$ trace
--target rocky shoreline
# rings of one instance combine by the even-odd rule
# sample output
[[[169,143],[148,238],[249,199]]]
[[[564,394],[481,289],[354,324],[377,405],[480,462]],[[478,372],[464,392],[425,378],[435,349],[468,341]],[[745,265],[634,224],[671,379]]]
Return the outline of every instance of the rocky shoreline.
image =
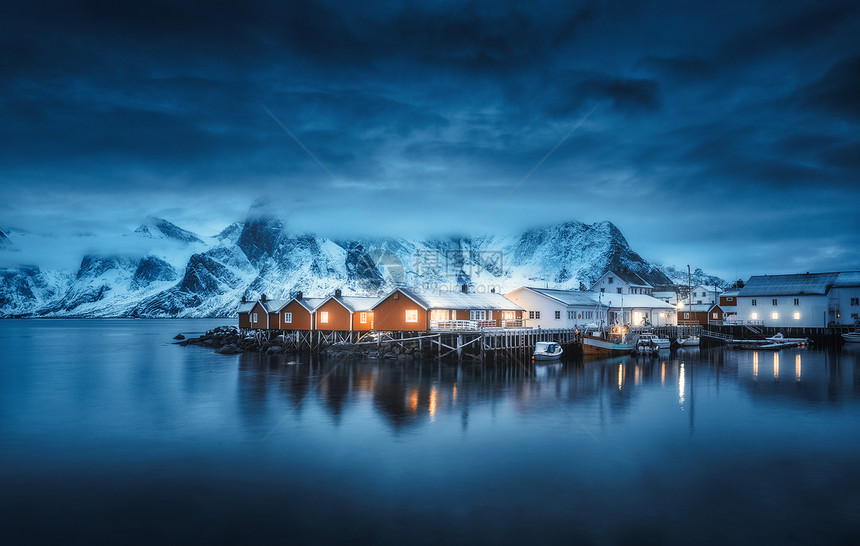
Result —
[[[284,336],[277,336],[268,340],[260,338],[252,334],[242,334],[236,326],[221,326],[208,331],[196,338],[186,338],[181,333],[174,337],[176,344],[183,346],[194,345],[213,349],[217,354],[232,355],[249,352],[254,353],[262,353],[272,356],[297,354],[294,347]],[[378,346],[373,344],[359,345],[347,343],[332,344],[322,351],[325,356],[334,357],[350,357],[370,359],[405,361],[422,360],[426,355],[422,355],[416,342],[395,343],[387,342]]]

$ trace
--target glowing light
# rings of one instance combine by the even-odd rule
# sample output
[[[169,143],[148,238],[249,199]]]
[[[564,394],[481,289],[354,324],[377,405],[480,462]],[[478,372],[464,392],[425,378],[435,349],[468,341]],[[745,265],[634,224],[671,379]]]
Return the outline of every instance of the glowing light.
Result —
[[[758,313],[756,312],[752,312],[751,315],[751,319],[753,320],[757,320],[758,318]]]
[[[637,364],[634,369],[634,384],[639,385],[640,383],[640,368]]]
[[[683,405],[685,401],[685,366],[683,361],[680,366],[679,381],[679,403]]]
[[[431,389],[429,405],[429,411],[431,422],[435,420],[435,415],[437,407],[437,390],[435,386]]]
[[[661,367],[661,386],[665,385],[666,366],[666,362],[662,362]]]
[[[410,412],[414,413],[417,411],[418,403],[418,393],[417,389],[411,389],[408,400],[408,407]]]
[[[759,361],[759,357],[758,352],[754,352],[753,355],[753,373],[754,379],[758,380],[757,379],[758,375]]]
[[[772,312],[771,315],[771,319],[774,320],[778,320],[779,316],[780,315],[776,312]]]
[[[660,312],[659,315],[660,318],[664,318],[665,317],[665,313],[664,312]]]
[[[452,402],[456,402],[457,396],[457,385],[455,384],[453,385],[452,394]]]
[[[795,358],[795,372],[796,382],[800,382],[801,378],[801,355],[797,354]]]
[[[779,353],[774,353],[773,358],[774,380],[778,380],[779,378]]]
[[[677,309],[682,309],[686,306],[685,305],[683,301],[679,301],[677,304]]]
[[[320,322],[323,323],[328,323],[329,321],[329,313],[324,311],[320,313]]]
[[[623,379],[623,365],[619,363],[618,372],[618,389],[620,390],[622,389]]]
[[[406,310],[405,313],[405,322],[410,323],[417,323],[418,321],[418,310]]]
[[[798,312],[794,312],[793,314],[793,318],[796,320],[800,320],[800,313]]]

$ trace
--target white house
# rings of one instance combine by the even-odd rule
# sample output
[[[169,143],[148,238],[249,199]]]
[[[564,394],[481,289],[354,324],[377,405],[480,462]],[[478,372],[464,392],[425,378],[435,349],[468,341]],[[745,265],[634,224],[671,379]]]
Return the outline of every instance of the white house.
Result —
[[[634,273],[621,271],[607,271],[592,286],[591,291],[609,294],[638,294],[651,296],[654,290],[653,286]]]
[[[651,292],[652,297],[659,299],[668,303],[674,306],[676,306],[679,300],[679,296],[677,291],[673,290],[663,290]]]
[[[698,304],[710,304],[719,303],[719,295],[723,292],[719,287],[699,285],[692,288],[690,297],[686,301],[687,303]]]
[[[850,326],[860,320],[860,272],[817,273],[752,276],[737,295],[737,322],[776,327],[826,327],[833,324]]]
[[[654,326],[677,325],[676,306],[648,295],[640,294],[629,294],[592,292],[592,296],[595,300],[599,300],[609,307],[609,318],[608,322],[610,325],[622,323],[634,326]]]
[[[507,298],[524,309],[524,325],[529,327],[546,329],[555,328],[576,328],[589,324],[606,325],[608,306],[599,302],[593,293],[588,292],[527,287],[523,287],[506,294]]]

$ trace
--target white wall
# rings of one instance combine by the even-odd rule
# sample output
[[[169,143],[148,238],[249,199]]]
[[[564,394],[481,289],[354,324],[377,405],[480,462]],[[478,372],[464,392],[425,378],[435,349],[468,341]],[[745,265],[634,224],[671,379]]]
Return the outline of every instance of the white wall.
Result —
[[[851,305],[851,299],[854,298],[860,300],[860,287],[838,287],[831,289],[831,298],[837,302],[839,317],[833,316],[831,320],[842,325],[851,325],[855,324],[855,318],[860,318],[860,305]]]
[[[535,328],[549,329],[558,328],[575,328],[593,322],[600,324],[601,319],[606,322],[605,311],[599,312],[596,305],[586,306],[568,306],[557,301],[527,289],[521,289],[505,295],[506,297],[524,309],[523,318],[524,326]],[[529,311],[540,311],[540,319],[529,319]],[[584,318],[589,311],[594,313],[594,318],[590,319]],[[568,319],[568,311],[573,311],[573,319]],[[560,312],[560,319],[555,319],[555,311]],[[581,314],[583,318],[579,318]]]
[[[737,297],[737,322],[747,323],[752,320],[760,321],[761,325],[771,327],[827,327],[827,296],[799,296],[759,296],[755,297],[743,296]],[[793,305],[796,297],[800,301],[798,306]],[[772,299],[777,299],[777,306],[773,305]],[[775,311],[778,315],[775,320],[772,315]],[[758,318],[753,318],[752,313],[757,313]],[[794,313],[799,313],[799,318],[794,318]],[[752,305],[753,300],[757,301],[756,305]]]

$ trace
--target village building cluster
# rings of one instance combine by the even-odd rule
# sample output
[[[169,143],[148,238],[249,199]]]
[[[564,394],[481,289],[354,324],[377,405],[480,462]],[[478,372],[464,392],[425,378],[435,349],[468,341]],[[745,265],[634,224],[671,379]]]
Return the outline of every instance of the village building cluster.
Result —
[[[612,327],[618,325],[647,326],[740,325],[825,328],[831,326],[857,325],[860,321],[860,272],[816,273],[754,276],[737,288],[725,291],[716,286],[653,286],[633,272],[606,271],[589,290],[564,290],[524,286],[506,294],[471,290],[464,284],[459,292],[424,292],[400,286],[381,296],[343,295],[340,289],[325,297],[305,297],[301,291],[289,299],[268,299],[264,294],[256,301],[243,300],[238,309],[240,328],[269,330],[334,331],[424,331],[479,330],[493,328],[582,329]]]

